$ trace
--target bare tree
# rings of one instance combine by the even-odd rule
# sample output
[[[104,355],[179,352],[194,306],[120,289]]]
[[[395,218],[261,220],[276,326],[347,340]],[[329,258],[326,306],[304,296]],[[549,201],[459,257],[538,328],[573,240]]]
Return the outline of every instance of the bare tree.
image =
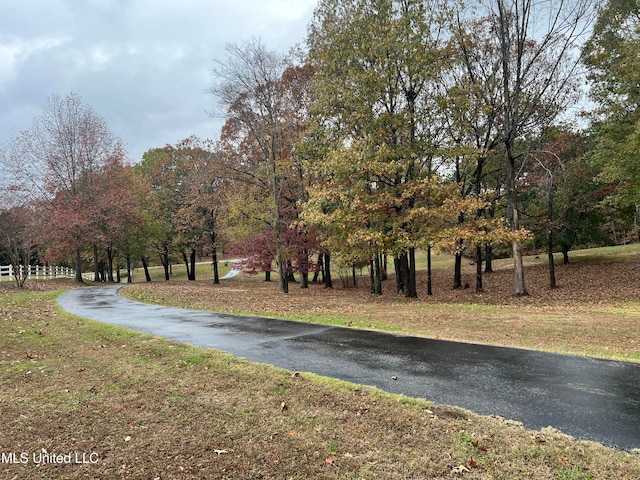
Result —
[[[500,140],[505,149],[507,181],[508,214],[512,231],[516,234],[521,228],[520,212],[518,207],[517,184],[520,167],[527,153],[519,150],[518,141],[527,135],[538,133],[553,123],[578,101],[581,59],[580,47],[594,18],[596,6],[594,0],[479,0],[492,24],[491,34],[499,56],[501,88],[501,105],[497,112],[497,122]],[[523,253],[521,238],[515,234],[513,244],[515,295],[527,295],[522,260]]]
[[[269,50],[258,39],[254,38],[241,44],[227,44],[226,49],[228,55],[225,61],[218,61],[213,71],[215,81],[209,92],[218,99],[220,105],[224,108],[227,121],[226,127],[233,129],[238,141],[258,151],[259,165],[248,165],[240,159],[235,159],[235,164],[231,166],[235,175],[255,184],[261,185],[269,191],[272,214],[272,221],[276,239],[276,260],[278,267],[280,292],[288,293],[287,259],[282,236],[282,225],[283,221],[281,209],[284,183],[284,173],[279,165],[284,148],[283,137],[282,106],[279,100],[279,82],[287,66],[285,56]]]

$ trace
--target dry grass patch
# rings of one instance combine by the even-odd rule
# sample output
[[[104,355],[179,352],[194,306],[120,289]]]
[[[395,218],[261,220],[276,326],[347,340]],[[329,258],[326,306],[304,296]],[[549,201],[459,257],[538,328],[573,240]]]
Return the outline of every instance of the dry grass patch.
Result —
[[[385,393],[378,390],[255,364],[215,351],[189,346],[64,314],[55,305],[56,292],[17,293],[12,288],[0,288],[0,409],[3,415],[0,450],[6,454],[0,468],[1,478],[32,479],[142,479],[263,478],[284,479],[333,478],[354,479],[463,478],[476,479],[555,478],[640,479],[640,457],[589,443],[577,442],[552,430],[533,432],[499,419],[482,417],[465,411]],[[42,453],[83,454],[88,463],[34,463],[32,455]],[[29,454],[27,464],[8,464],[9,452]]]

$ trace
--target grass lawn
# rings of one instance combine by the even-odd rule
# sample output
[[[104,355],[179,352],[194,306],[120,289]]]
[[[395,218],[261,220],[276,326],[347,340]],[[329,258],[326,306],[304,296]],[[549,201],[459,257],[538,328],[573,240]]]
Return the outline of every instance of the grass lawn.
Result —
[[[467,411],[386,393],[375,389],[256,364],[216,351],[193,347],[67,315],[56,306],[55,299],[71,283],[31,283],[24,293],[7,284],[0,285],[0,410],[2,414],[0,479],[256,479],[261,478],[284,479],[336,478],[357,479],[462,478],[477,479],[640,479],[640,454],[616,451],[593,443],[576,441],[550,428],[533,432],[506,420],[479,416]],[[544,266],[532,265],[527,269],[531,297],[515,300],[509,295],[508,269],[486,277],[486,294],[448,289],[449,270],[438,272],[435,297],[410,300],[395,295],[390,281],[382,297],[371,297],[364,282],[359,288],[326,290],[314,285],[308,292],[293,286],[288,297],[276,293],[277,286],[242,276],[214,287],[210,281],[139,284],[126,288],[129,295],[149,301],[246,312],[256,310],[290,318],[383,329],[487,343],[514,344],[561,351],[571,351],[638,360],[638,265],[634,253],[602,262],[592,259],[559,269],[559,291],[544,290]],[[585,294],[573,282],[593,291]]]

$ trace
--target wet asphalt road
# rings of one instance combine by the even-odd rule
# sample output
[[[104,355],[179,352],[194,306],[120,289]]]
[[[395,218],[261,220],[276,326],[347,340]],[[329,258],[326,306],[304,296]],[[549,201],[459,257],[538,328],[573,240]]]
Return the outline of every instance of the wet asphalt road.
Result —
[[[427,399],[437,403],[462,407],[484,415],[496,415],[521,422],[528,428],[536,429],[551,426],[580,439],[592,440],[621,449],[640,448],[640,364],[610,361],[516,349],[450,342],[351,329],[245,316],[240,316],[149,305],[125,299],[117,295],[118,285],[76,289],[63,294],[58,301],[66,311],[88,318],[191,344],[219,349],[253,361],[272,364],[292,371],[308,372],[377,387],[389,392]]]

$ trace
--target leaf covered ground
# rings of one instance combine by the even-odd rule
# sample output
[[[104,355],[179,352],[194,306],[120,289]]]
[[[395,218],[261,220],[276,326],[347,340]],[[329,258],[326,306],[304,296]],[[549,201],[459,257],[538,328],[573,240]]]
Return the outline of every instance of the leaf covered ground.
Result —
[[[513,297],[513,271],[508,268],[500,268],[483,278],[484,293],[475,293],[475,267],[467,262],[463,270],[463,284],[469,284],[470,288],[452,289],[453,275],[451,267],[434,269],[434,296],[426,296],[426,272],[418,272],[419,299],[407,299],[397,294],[393,277],[384,283],[382,296],[371,295],[367,275],[359,276],[357,288],[342,288],[338,277],[334,282],[336,288],[329,290],[320,285],[311,285],[308,290],[292,284],[288,295],[278,294],[276,282],[264,282],[262,277],[242,275],[215,286],[209,279],[195,282],[156,282],[149,284],[135,284],[124,289],[123,295],[146,302],[217,311],[264,315],[290,319],[398,332],[434,338],[519,347],[633,361],[640,361],[640,254],[618,257],[579,258],[568,265],[556,265],[557,289],[550,289],[546,264],[536,262],[526,267],[526,278],[529,297]]]
[[[0,479],[308,479],[312,478],[377,479],[467,478],[472,479],[640,479],[640,455],[574,440],[551,429],[533,432],[503,419],[483,417],[462,410],[384,393],[374,389],[251,363],[219,352],[190,346],[85,320],[61,312],[54,302],[58,293],[45,290],[68,286],[32,283],[26,293],[5,285],[0,286],[0,450],[4,455],[0,468]],[[615,345],[619,328],[635,328],[633,288],[611,300],[604,293],[597,297],[571,293],[569,276],[560,277],[565,300],[542,300],[536,289],[533,270],[528,272],[531,298],[512,300],[506,286],[503,294],[476,294],[469,290],[447,290],[448,272],[444,272],[434,299],[407,300],[388,290],[382,298],[371,298],[366,288],[325,290],[315,285],[308,291],[292,288],[290,296],[277,295],[275,285],[243,278],[215,287],[208,281],[130,286],[130,294],[169,303],[244,311],[256,309],[314,320],[351,323],[361,328],[392,328],[429,334],[431,327],[441,332],[447,325],[453,338],[463,331],[453,320],[457,315],[485,326],[466,330],[495,342],[490,322],[508,322],[510,332],[518,324],[554,325],[555,344],[572,329],[557,331],[555,323],[572,323],[576,317],[587,323],[589,308],[611,319],[620,317],[620,323],[610,327],[608,336],[592,338],[594,345],[608,337]],[[601,288],[611,288],[614,276],[637,279],[637,259],[622,265],[599,264]],[[626,351],[639,336],[629,329]],[[63,462],[35,463],[58,454]],[[513,342],[520,343],[527,333],[523,329]],[[501,272],[486,281],[500,283]],[[403,308],[413,309],[413,316],[405,317]],[[512,337],[502,332],[498,343]],[[579,267],[592,273],[587,263]],[[26,453],[27,463],[18,461]]]

